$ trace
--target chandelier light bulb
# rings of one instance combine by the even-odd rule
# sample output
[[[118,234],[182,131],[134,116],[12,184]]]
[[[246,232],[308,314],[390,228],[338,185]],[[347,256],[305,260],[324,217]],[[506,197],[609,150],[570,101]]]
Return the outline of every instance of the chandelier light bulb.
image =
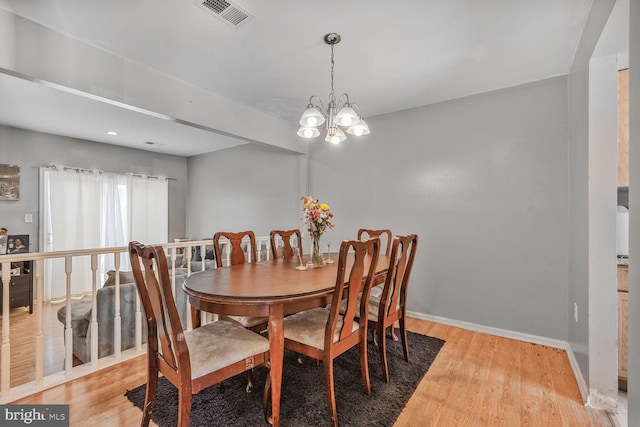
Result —
[[[337,126],[333,126],[335,127],[328,128],[328,132],[325,141],[334,144],[338,144],[343,141],[347,138],[342,129]]]
[[[341,126],[350,126],[358,122],[359,118],[353,109],[349,106],[344,106],[338,113],[335,119],[335,123]]]
[[[367,135],[371,132],[370,131],[367,124],[364,119],[360,116],[360,120],[355,124],[351,126],[347,129],[347,133],[358,136]]]
[[[320,135],[320,131],[315,127],[300,127],[298,130],[297,135],[304,138],[314,138]]]
[[[320,111],[313,106],[313,104],[309,104],[307,108],[302,115],[299,124],[304,127],[313,127],[321,125],[325,122],[325,118]]]

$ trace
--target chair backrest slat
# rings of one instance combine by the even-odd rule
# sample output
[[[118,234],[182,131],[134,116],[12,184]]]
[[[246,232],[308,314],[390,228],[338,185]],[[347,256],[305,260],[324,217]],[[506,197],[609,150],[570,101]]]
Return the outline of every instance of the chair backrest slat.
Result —
[[[222,267],[223,256],[220,242],[221,237],[227,238],[231,246],[230,259],[229,261],[230,265],[242,264],[246,262],[244,251],[242,249],[242,242],[245,236],[249,238],[249,262],[256,262],[257,258],[257,248],[255,235],[253,231],[245,231],[241,232],[218,232],[214,234],[213,240],[216,265],[218,268]]]
[[[283,242],[283,249],[282,258],[290,258],[296,256],[294,248],[291,244],[291,238],[295,236],[297,243],[297,248],[301,256],[302,254],[302,236],[299,229],[293,229],[291,230],[272,230],[270,233],[270,239],[273,259],[277,259],[280,258],[277,245],[277,237],[279,236]]]
[[[338,269],[328,322],[325,332],[325,349],[331,343],[340,317],[342,318],[343,322],[339,336],[339,341],[353,335],[354,322],[359,322],[361,327],[366,329],[368,306],[368,296],[373,282],[380,250],[378,237],[366,241],[350,240],[345,240],[341,244],[338,260]],[[342,300],[346,299],[346,307],[342,315],[340,316]],[[356,311],[358,298],[362,293],[360,312]],[[352,253],[354,262],[348,266],[348,257]]]
[[[388,316],[396,311],[399,301],[401,307],[406,306],[406,296],[409,279],[417,248],[418,238],[416,234],[412,234],[407,236],[397,236],[393,241],[389,268],[380,302],[382,308],[384,306],[384,316]]]
[[[357,237],[358,240],[363,240],[363,238],[369,238],[377,237],[381,238],[381,242],[380,244],[382,248],[382,238],[382,237],[386,237],[386,246],[385,255],[389,257],[392,240],[392,232],[388,229],[372,230],[374,229],[365,229],[363,228],[358,230]]]

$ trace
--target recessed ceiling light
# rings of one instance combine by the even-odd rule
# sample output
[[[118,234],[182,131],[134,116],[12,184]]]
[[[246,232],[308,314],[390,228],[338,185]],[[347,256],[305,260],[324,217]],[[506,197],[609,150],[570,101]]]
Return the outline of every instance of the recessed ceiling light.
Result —
[[[119,134],[115,131],[106,131],[107,134],[113,136],[115,136]]]

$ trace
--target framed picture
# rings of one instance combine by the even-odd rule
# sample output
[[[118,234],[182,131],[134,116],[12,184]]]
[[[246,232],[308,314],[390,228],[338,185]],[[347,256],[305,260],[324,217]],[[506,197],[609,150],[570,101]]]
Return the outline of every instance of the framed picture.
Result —
[[[0,200],[13,201],[19,200],[20,184],[20,167],[16,165],[0,164]]]
[[[8,238],[7,253],[11,254],[18,253],[25,253],[29,252],[29,235],[9,235]]]

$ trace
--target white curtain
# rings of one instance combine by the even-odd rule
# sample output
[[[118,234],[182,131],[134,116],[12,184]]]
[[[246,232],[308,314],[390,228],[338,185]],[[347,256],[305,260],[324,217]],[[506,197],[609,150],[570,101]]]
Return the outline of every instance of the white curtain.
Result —
[[[44,220],[45,251],[51,251],[126,246],[131,239],[146,243],[163,243],[168,241],[168,184],[165,178],[112,174],[95,171],[80,171],[59,167],[54,169],[42,168],[42,201]],[[45,301],[66,298],[66,277],[64,260],[53,260],[46,263],[45,280]],[[92,284],[91,260],[89,256],[72,258],[71,295],[78,295],[90,292]],[[106,271],[114,268],[115,263],[112,255],[99,256],[98,273],[98,287],[104,280]],[[120,270],[129,270],[128,255],[123,253],[120,262]]]

